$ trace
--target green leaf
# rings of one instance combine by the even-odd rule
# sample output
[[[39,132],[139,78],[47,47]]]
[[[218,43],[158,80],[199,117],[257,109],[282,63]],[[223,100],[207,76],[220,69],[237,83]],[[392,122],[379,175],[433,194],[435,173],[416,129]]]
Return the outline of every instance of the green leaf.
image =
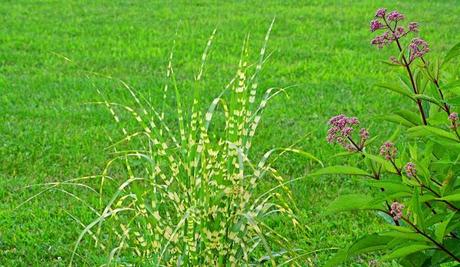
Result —
[[[394,231],[388,231],[390,232],[381,233],[382,236],[386,236],[400,239],[405,240],[406,240],[425,241],[427,242],[430,241],[423,236],[417,233],[413,232],[409,233],[408,232]]]
[[[432,266],[435,266],[440,263],[445,262],[452,261],[452,258],[442,250],[438,250],[433,254],[432,261]],[[458,239],[446,239],[443,245],[451,252],[455,255],[460,256],[460,247],[458,244]],[[451,265],[446,265],[449,266]]]
[[[423,210],[421,206],[422,205],[420,199],[420,190],[421,189],[417,188],[413,191],[413,195],[410,204],[410,210],[412,213],[413,223],[418,226],[423,230],[425,229],[425,225],[424,223],[425,217],[423,213]]]
[[[312,154],[311,153],[296,149],[290,148],[285,148],[280,150],[283,152],[292,152],[298,154],[307,158],[311,160],[315,161],[321,165],[323,168],[324,166],[323,162],[316,157]]]
[[[455,151],[460,154],[460,143],[454,141],[449,139],[449,140],[442,139],[444,140],[442,140],[437,139],[433,140],[430,141],[432,141],[439,145],[444,147],[448,149],[448,151],[452,151],[453,152]]]
[[[393,115],[388,115],[380,116],[380,118],[387,121],[392,122],[396,124],[401,125],[408,127],[412,127],[416,125],[416,124],[413,123],[398,115],[392,114]]]
[[[443,222],[439,223],[435,229],[435,240],[441,243],[445,235],[447,227],[453,217],[454,217],[455,213],[455,212],[453,213],[448,215]]]
[[[378,87],[386,89],[400,94],[408,97],[413,100],[414,100],[412,92],[404,88],[400,87],[396,85],[377,85]]]
[[[328,260],[324,266],[327,267],[334,267],[338,266],[342,263],[346,261],[348,258],[348,254],[346,249],[344,249],[335,254],[332,258]]]
[[[387,249],[386,248],[387,243],[393,239],[390,237],[382,236],[378,234],[371,234],[363,237],[357,240],[347,249],[345,249],[336,254],[333,258],[328,261],[324,266],[329,267],[333,267],[338,266],[342,263],[349,259],[350,257],[365,253]]]
[[[457,138],[454,134],[438,128],[429,126],[416,126],[409,129],[408,128],[408,132],[412,137],[423,136],[429,136],[433,135],[458,142]]]
[[[440,89],[443,90],[448,90],[454,88],[460,87],[460,80],[455,80],[455,81],[448,83],[444,85],[442,85]]]
[[[440,267],[431,265],[431,259],[430,255],[428,255],[422,252],[417,252],[412,254],[411,254],[404,257],[399,260],[398,259],[398,263],[405,267]]]
[[[424,100],[432,103],[437,105],[438,106],[442,108],[443,106],[443,104],[441,102],[434,98],[426,95],[421,94],[417,94],[413,96],[417,99],[419,99]]]
[[[355,155],[356,152],[350,152],[346,151],[344,152],[340,152],[333,155],[332,157],[343,157],[348,156]]]
[[[399,232],[408,233],[413,233],[414,231],[413,229],[408,227],[402,226],[388,225],[390,226],[386,226],[389,228]]]
[[[361,194],[350,194],[348,195],[340,196],[332,202],[326,210],[326,213],[329,214],[345,211],[355,210],[378,209],[379,205],[374,202],[372,197],[367,195]]]
[[[321,169],[317,171],[310,175],[314,176],[330,174],[336,174],[353,175],[364,176],[368,176],[372,177],[372,175],[365,171],[361,169],[355,167],[345,166],[330,166]]]
[[[440,109],[431,109],[430,111],[430,115],[429,124],[438,126],[439,125],[449,125],[449,121],[446,114],[444,110]]]
[[[422,123],[420,114],[417,112],[415,112],[407,110],[398,110],[394,113],[396,114],[407,120],[415,125],[419,125]]]
[[[453,189],[457,180],[454,176],[452,172],[449,172],[444,179],[442,183],[441,192],[441,194],[442,196],[447,195],[452,192]]]
[[[454,106],[460,106],[460,96],[457,96],[458,97],[449,98],[449,102],[448,100],[449,104],[450,104]],[[460,89],[457,91],[459,91],[459,95],[460,95]]]
[[[419,185],[419,183],[414,179],[406,177],[408,176],[403,175],[402,178],[403,183],[411,186],[418,187]]]
[[[369,181],[365,183],[372,187],[379,188],[384,188],[386,193],[403,192],[411,193],[412,192],[412,188],[400,182],[387,181],[379,180],[369,180]]]
[[[399,127],[396,128],[398,129],[396,129],[388,140],[394,142],[396,142],[399,136],[400,136],[401,129],[400,125]]]
[[[390,242],[393,238],[387,236],[383,236],[379,234],[371,234],[363,237],[364,238],[359,239],[349,247],[348,252],[348,256],[355,256],[363,253],[367,253],[379,250],[385,249],[388,242]]]
[[[415,159],[415,161],[418,157],[418,147],[417,143],[413,143],[415,144],[409,144],[408,147],[409,152],[410,156],[411,159]]]
[[[396,173],[396,170],[392,164],[387,160],[386,160],[382,157],[366,153],[364,153],[365,157],[375,162],[380,164],[384,167],[386,171]]]
[[[460,192],[457,191],[453,194],[448,195],[446,196],[441,197],[443,198],[438,198],[439,200],[452,201],[460,201]]]
[[[436,200],[436,196],[435,196],[430,192],[425,192],[424,195],[420,196],[419,201],[423,203],[434,200],[435,198]]]
[[[365,145],[366,147],[373,143],[377,140],[379,136],[377,135],[373,137],[372,137],[368,140],[365,142]]]
[[[393,251],[389,254],[382,257],[382,260],[389,260],[403,257],[411,254],[416,252],[435,248],[433,245],[423,244],[415,244],[411,243],[411,245],[399,248]]]
[[[460,55],[460,42],[459,42],[450,49],[447,53],[444,59],[444,63],[447,63],[454,58]]]

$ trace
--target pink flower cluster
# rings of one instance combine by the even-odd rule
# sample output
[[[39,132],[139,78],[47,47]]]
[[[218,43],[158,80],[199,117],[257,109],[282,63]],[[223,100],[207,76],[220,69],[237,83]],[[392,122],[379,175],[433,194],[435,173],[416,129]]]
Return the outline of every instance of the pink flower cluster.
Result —
[[[386,45],[388,45],[395,40],[390,32],[386,31],[388,32],[385,32],[381,35],[376,36],[375,38],[371,40],[371,44],[377,46],[378,48],[382,48]]]
[[[348,117],[342,114],[331,118],[328,123],[330,127],[328,131],[327,140],[330,143],[337,143],[341,145],[349,151],[355,151],[360,150],[365,141],[369,138],[369,132],[364,128],[360,129],[359,133],[361,140],[359,144],[353,141],[352,137],[355,127],[359,125],[359,120],[355,117]]]
[[[457,112],[452,112],[448,117],[448,118],[451,122],[452,124],[451,128],[455,130],[458,126],[457,121],[458,123],[459,117]]]
[[[389,21],[395,21],[395,22],[397,21],[404,20],[405,16],[397,11],[393,11],[388,14],[387,19]]]
[[[399,39],[411,32],[418,32],[418,23],[412,22],[408,24],[407,30],[403,27],[397,25],[399,21],[405,20],[405,16],[397,11],[393,11],[388,14],[385,8],[381,8],[377,10],[375,15],[375,19],[370,22],[370,28],[371,32],[373,32],[382,29],[386,31],[382,34],[375,37],[371,42],[371,44],[377,46],[378,48],[382,48],[386,45],[388,45],[394,41]]]
[[[429,52],[429,47],[427,42],[420,38],[414,38],[409,45],[410,54],[410,58],[409,56],[411,62],[417,58],[419,58],[423,56],[427,53]]]
[[[405,206],[402,204],[397,202],[393,202],[391,205],[390,213],[393,218],[395,221],[399,220],[403,217],[403,213],[402,212]]]
[[[417,173],[416,166],[414,163],[410,162],[408,162],[405,167],[406,175],[409,177],[415,177]]]
[[[413,32],[417,32],[419,31],[418,27],[418,23],[416,22],[410,22],[408,26],[409,31]]]
[[[388,141],[387,140],[380,148],[380,155],[384,156],[386,160],[393,160],[396,158],[397,154],[397,149],[393,143]]]
[[[386,13],[386,9],[384,8],[379,8],[376,12],[376,13],[375,17],[380,18],[384,18]]]
[[[362,141],[367,141],[365,140],[369,139],[369,133],[366,128],[361,128],[359,134]]]
[[[384,26],[380,21],[376,20],[372,20],[370,24],[371,32],[373,32],[379,29],[385,28],[384,27]]]

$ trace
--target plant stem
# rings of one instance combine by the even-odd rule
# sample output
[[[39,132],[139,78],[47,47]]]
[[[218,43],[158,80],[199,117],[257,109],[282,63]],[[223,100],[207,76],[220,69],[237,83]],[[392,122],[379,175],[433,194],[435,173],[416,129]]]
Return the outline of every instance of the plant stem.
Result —
[[[404,54],[402,54],[402,59],[403,59],[404,65],[408,73],[411,83],[413,90],[415,94],[418,94],[418,92],[414,78],[408,62]],[[419,111],[421,115],[423,124],[427,125],[426,117],[420,99],[416,99],[416,101]],[[401,54],[403,50],[399,41],[399,38],[395,37],[394,37],[396,42],[396,43]],[[393,30],[388,23],[384,17],[384,21],[388,28],[392,33],[395,36],[394,28]],[[396,24],[395,27],[396,29]]]
[[[376,172],[375,171],[374,167],[373,166],[371,162],[371,164],[372,170],[374,175],[374,179],[376,180],[380,180],[380,174]],[[391,207],[389,203],[385,199],[385,203],[387,207],[389,213],[390,211],[391,213]],[[393,221],[396,226],[400,226],[400,225],[399,221],[393,218]],[[384,192],[385,190],[384,188],[380,188],[381,192]],[[362,153],[363,157],[365,157],[364,153],[363,155]]]
[[[440,249],[450,256],[450,257],[454,259],[458,262],[460,262],[460,258],[455,255],[451,252],[445,247],[440,243],[433,239],[432,237],[425,233],[421,230],[408,219],[404,217],[402,217],[403,220],[416,230],[416,232],[422,235],[428,239]],[[391,217],[391,214],[387,214],[390,215]]]
[[[442,196],[440,195],[435,191],[429,187],[421,183],[420,184],[421,187],[426,189],[435,195],[439,198]],[[458,211],[459,211],[459,208],[456,207],[451,203],[445,200],[441,200],[441,202],[443,202],[448,205],[451,209]]]
[[[418,92],[410,66],[406,59],[405,55],[402,55],[402,60],[403,58],[404,65],[408,73],[411,83],[413,90],[415,94],[418,94]],[[417,99],[416,102],[418,106],[420,114],[421,114],[423,124],[426,125],[427,125],[426,117],[420,99]],[[396,42],[400,52],[402,52],[403,51],[398,39],[396,37]]]
[[[362,148],[355,143],[352,138],[348,137],[347,137],[348,139],[357,150],[357,151],[362,152]]]
[[[390,161],[397,172],[397,173],[400,177],[402,174],[400,169],[396,166],[395,162],[391,159],[390,160]]]
[[[411,226],[415,231],[423,236],[429,240],[434,244],[440,249],[450,256],[450,257],[454,259],[458,262],[460,262],[460,258],[451,252],[445,247],[440,243],[433,239],[432,237],[425,233],[421,230],[407,218],[403,216],[401,219]],[[392,217],[392,214],[389,212],[383,211],[385,210],[378,209],[378,210],[383,212]]]
[[[439,84],[438,77],[436,77],[429,72],[427,63],[423,57],[421,57],[422,62],[423,62],[426,69],[429,77],[435,86],[441,99],[443,103],[444,108],[442,109],[447,113],[448,117],[451,113],[450,107],[445,101],[444,95]],[[460,140],[460,134],[458,133],[456,125],[454,121],[452,121],[452,128],[456,135],[459,140]]]
[[[440,88],[439,82],[438,82],[437,78],[431,75],[427,67],[427,71],[428,75],[433,83],[434,83],[435,87],[436,87],[440,97],[443,102],[444,106],[444,109],[449,116],[451,114],[449,105],[445,102],[444,96]],[[429,66],[423,57],[420,58],[424,64],[425,67]]]
[[[444,186],[436,180],[434,178],[430,177],[430,180],[440,187]]]
[[[428,186],[422,183],[420,179],[415,175],[414,178],[417,181],[421,188],[424,188],[434,194],[436,197],[441,198],[442,196]],[[443,202],[448,205],[451,209],[458,211],[459,209],[456,207],[451,203],[445,200],[441,200],[441,202]],[[428,202],[425,203],[428,204]]]

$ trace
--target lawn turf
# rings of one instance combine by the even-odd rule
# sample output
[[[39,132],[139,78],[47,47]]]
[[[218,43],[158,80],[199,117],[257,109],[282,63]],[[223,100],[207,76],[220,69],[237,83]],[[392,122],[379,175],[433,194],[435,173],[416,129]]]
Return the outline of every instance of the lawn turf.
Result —
[[[89,103],[101,100],[96,88],[118,102],[131,102],[119,83],[103,75],[121,79],[151,98],[154,104],[161,103],[160,92],[164,81],[168,55],[175,39],[174,66],[183,95],[190,91],[191,81],[198,70],[203,49],[210,34],[217,27],[217,33],[205,71],[203,101],[211,102],[236,71],[243,39],[250,32],[250,51],[255,61],[270,21],[277,17],[269,44],[269,52],[273,52],[262,73],[261,88],[294,86],[287,90],[289,97],[279,97],[270,103],[254,145],[254,157],[275,146],[287,146],[309,134],[298,146],[328,162],[337,161],[329,158],[340,149],[325,144],[326,121],[330,116],[340,113],[356,116],[376,134],[382,127],[372,122],[373,117],[404,104],[398,97],[375,88],[375,84],[383,81],[388,73],[397,71],[380,64],[380,60],[388,58],[395,49],[378,50],[370,46],[369,21],[378,7],[401,10],[410,20],[420,21],[422,37],[432,44],[430,54],[436,55],[458,42],[460,5],[457,0],[444,1],[245,1],[176,1],[172,2],[150,1],[1,1],[0,10],[0,164],[0,266],[61,265],[67,261],[81,227],[64,210],[69,211],[86,223],[92,218],[90,213],[69,196],[52,191],[14,210],[22,202],[39,191],[35,188],[20,189],[28,185],[99,173],[111,155],[105,149],[111,142],[107,136],[117,139],[121,136],[109,113],[102,107]],[[300,210],[301,222],[310,228],[308,236],[292,233],[288,226],[279,225],[278,230],[286,233],[302,248],[309,250],[345,246],[355,238],[368,231],[379,229],[378,220],[361,213],[324,216],[322,212],[330,201],[340,194],[361,190],[353,180],[346,177],[306,178],[292,186]],[[283,158],[277,166],[284,174],[293,177],[305,176],[316,166],[297,156]],[[101,251],[88,247],[79,252],[86,258],[76,258],[80,263],[91,265],[100,260]],[[321,266],[332,250],[311,255],[311,263]]]

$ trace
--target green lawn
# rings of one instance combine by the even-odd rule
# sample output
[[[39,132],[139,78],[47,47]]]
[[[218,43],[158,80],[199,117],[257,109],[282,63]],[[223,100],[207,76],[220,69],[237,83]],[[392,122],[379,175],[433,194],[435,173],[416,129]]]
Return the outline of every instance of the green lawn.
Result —
[[[190,92],[191,82],[199,67],[202,52],[213,29],[218,28],[204,76],[205,91],[204,102],[211,102],[236,71],[244,37],[250,32],[250,51],[255,61],[272,18],[277,17],[268,48],[273,53],[263,70],[261,88],[294,86],[287,90],[289,97],[280,97],[270,103],[254,145],[255,158],[271,147],[288,146],[310,133],[298,146],[332,165],[335,160],[330,157],[340,150],[325,143],[326,122],[330,116],[340,113],[356,116],[377,135],[382,125],[372,124],[372,117],[403,104],[398,97],[376,89],[375,84],[384,80],[387,73],[395,70],[379,63],[391,55],[389,48],[380,51],[370,46],[369,22],[377,8],[399,9],[408,19],[421,22],[421,36],[433,45],[430,54],[438,54],[458,42],[460,5],[458,1],[332,1],[221,1],[178,1],[163,3],[155,1],[5,1],[0,6],[0,141],[0,266],[45,266],[66,264],[81,227],[64,211],[68,211],[87,223],[91,220],[90,213],[69,196],[56,191],[48,192],[15,210],[19,204],[38,192],[38,188],[22,189],[24,186],[99,173],[110,156],[105,147],[122,136],[105,107],[89,104],[101,100],[96,88],[117,102],[131,102],[119,83],[104,76],[121,79],[151,98],[153,103],[161,103],[161,88],[164,82],[168,55],[175,39],[174,67],[183,94]],[[362,213],[326,216],[321,213],[331,200],[343,193],[361,190],[349,177],[306,178],[292,186],[300,212],[301,222],[309,227],[308,236],[277,226],[303,248],[311,250],[344,246],[365,232],[377,229],[379,220]],[[287,177],[303,177],[316,167],[301,157],[282,158],[278,167]],[[80,252],[87,259],[77,258],[81,264],[92,265],[99,255],[97,249],[83,248]],[[310,263],[321,266],[334,249],[312,254]]]

